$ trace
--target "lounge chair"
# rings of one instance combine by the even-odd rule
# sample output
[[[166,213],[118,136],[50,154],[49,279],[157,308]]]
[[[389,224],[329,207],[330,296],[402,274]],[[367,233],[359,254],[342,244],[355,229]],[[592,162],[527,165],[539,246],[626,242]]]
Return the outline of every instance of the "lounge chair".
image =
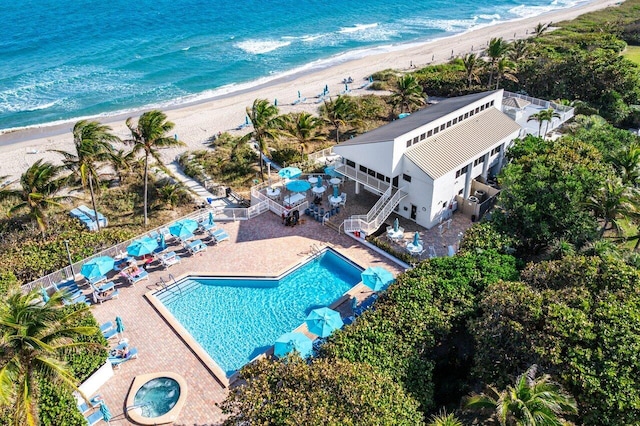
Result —
[[[198,223],[198,227],[203,231],[209,231],[216,228],[216,225],[214,224],[210,224],[207,218],[204,220]]]
[[[114,356],[109,356],[108,359],[114,368],[119,368],[121,364],[132,359],[137,358],[138,358],[138,353],[137,348],[131,348],[129,352],[125,358]]]
[[[100,325],[100,331],[104,333],[105,332],[115,327],[114,323],[112,321],[108,321],[105,323]]]
[[[94,285],[103,281],[106,281],[107,279],[106,275],[102,275],[102,276],[92,278],[86,280],[92,285]]]
[[[104,331],[103,330],[103,334],[104,338],[108,340],[114,337],[118,337],[119,335],[116,328],[114,327],[115,328],[108,329]]]
[[[134,284],[142,280],[147,280],[149,279],[149,275],[147,271],[140,269],[135,273],[131,273],[121,272],[121,274],[130,284]]]
[[[225,230],[221,229],[217,229],[217,230],[209,232],[211,237],[215,242],[216,244],[223,241],[227,240],[231,240],[229,235]]]
[[[89,426],[93,426],[102,421],[104,417],[101,411],[99,410],[93,413],[89,416],[87,417],[85,416],[86,421]]]
[[[99,293],[104,293],[112,290],[115,288],[115,284],[111,281],[108,282],[100,286],[99,287],[95,285],[90,283],[90,285],[93,291]]]
[[[181,262],[181,257],[176,254],[174,251],[164,254],[166,255],[159,256],[159,259],[164,268],[167,269],[171,266]]]
[[[199,252],[206,250],[207,246],[200,240],[199,239],[187,244],[187,249],[192,253],[190,254],[194,255]]]
[[[77,406],[79,411],[83,414],[94,408],[95,408],[99,407],[102,397],[98,394],[93,397],[89,400],[89,404],[83,400],[80,400],[80,401]]]
[[[354,311],[355,316],[357,317],[361,315],[368,309],[372,307],[372,306],[378,298],[378,294],[373,294],[366,299],[358,306],[356,308]]]
[[[98,303],[102,304],[105,300],[106,301],[119,297],[119,290],[115,289],[117,290],[115,290],[108,294],[101,294],[95,291],[92,294],[93,299],[94,303]]]

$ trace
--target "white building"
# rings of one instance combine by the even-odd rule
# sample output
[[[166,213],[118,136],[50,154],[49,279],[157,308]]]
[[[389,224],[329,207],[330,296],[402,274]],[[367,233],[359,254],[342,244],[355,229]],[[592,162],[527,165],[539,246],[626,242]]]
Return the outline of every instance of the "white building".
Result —
[[[497,90],[447,99],[410,115],[335,146],[333,151],[342,157],[342,164],[335,170],[356,181],[356,193],[363,188],[372,192],[381,194],[381,198],[368,214],[345,220],[345,231],[361,231],[371,234],[383,223],[392,211],[427,228],[431,228],[449,217],[450,213],[458,207],[458,200],[470,200],[479,204],[483,199],[476,201],[472,192],[473,179],[486,183],[487,177],[496,175],[502,166],[506,149],[521,132],[521,126],[502,112],[503,90]]]

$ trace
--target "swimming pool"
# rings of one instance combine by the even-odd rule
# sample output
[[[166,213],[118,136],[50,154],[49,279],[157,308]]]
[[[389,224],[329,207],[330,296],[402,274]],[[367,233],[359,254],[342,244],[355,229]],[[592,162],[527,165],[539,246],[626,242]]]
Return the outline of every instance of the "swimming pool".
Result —
[[[331,249],[327,249],[318,255],[279,277],[262,278],[258,277],[188,277],[165,290],[158,291],[153,294],[228,376],[257,356],[269,349],[280,335],[293,330],[302,324],[310,311],[316,308],[330,305],[360,281],[361,268]]]

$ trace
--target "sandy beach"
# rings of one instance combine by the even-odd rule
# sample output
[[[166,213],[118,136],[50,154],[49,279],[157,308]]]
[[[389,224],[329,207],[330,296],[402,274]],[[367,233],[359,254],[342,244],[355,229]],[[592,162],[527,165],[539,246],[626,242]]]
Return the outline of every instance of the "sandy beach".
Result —
[[[456,56],[461,56],[472,51],[479,52],[486,48],[489,40],[495,37],[502,37],[507,40],[529,37],[536,24],[570,20],[582,14],[618,4],[620,0],[597,0],[590,3],[533,17],[486,27],[436,41],[409,45],[403,49],[369,56],[316,71],[309,71],[280,78],[265,84],[208,100],[164,110],[175,125],[175,133],[188,147],[162,150],[163,161],[170,162],[182,151],[202,148],[205,141],[216,133],[229,131],[240,134],[243,130],[234,130],[245,121],[245,110],[256,98],[277,99],[281,113],[300,111],[318,112],[317,96],[327,84],[331,95],[337,95],[344,89],[343,78],[352,77],[354,82],[350,85],[352,95],[371,93],[359,88],[373,72],[388,69],[409,70],[411,65],[419,67],[429,64],[445,62]],[[0,169],[0,176],[7,175],[15,179],[38,159],[60,163],[61,156],[48,150],[74,150],[70,131],[74,122],[52,126],[46,125],[8,132],[0,130],[0,151],[3,160]],[[114,133],[123,138],[130,136],[124,123],[127,116],[116,116],[97,119],[113,128]],[[291,105],[297,98],[297,91],[307,98],[305,102]]]

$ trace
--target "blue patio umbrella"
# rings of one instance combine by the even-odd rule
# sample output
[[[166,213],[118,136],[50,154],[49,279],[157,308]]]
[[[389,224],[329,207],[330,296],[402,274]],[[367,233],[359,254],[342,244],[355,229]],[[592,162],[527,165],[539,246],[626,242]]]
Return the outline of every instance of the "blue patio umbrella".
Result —
[[[215,225],[214,219],[213,212],[209,212],[208,219],[208,224],[212,226]]]
[[[156,239],[146,236],[134,241],[127,248],[127,254],[133,256],[143,256],[152,253],[158,247],[158,243]]]
[[[333,197],[336,198],[340,196],[340,194],[339,189],[337,185],[334,185],[333,188]]]
[[[110,412],[110,411],[104,402],[105,401],[101,401],[100,404],[100,412],[101,412],[103,416],[103,420],[106,422],[108,422],[111,420],[112,416],[112,415]]]
[[[297,180],[293,180],[288,182],[287,181],[286,187],[289,191],[296,192],[303,192],[308,190],[311,188],[311,184],[307,181]]]
[[[313,348],[312,341],[304,334],[296,332],[291,332],[284,334],[277,339],[274,345],[274,355],[277,357],[283,357],[292,352],[297,351],[303,359],[307,357],[312,353]]]
[[[322,178],[318,177],[317,176],[316,187],[318,187],[319,188],[323,186]]]
[[[332,177],[337,177],[338,175],[338,174],[333,166],[329,166],[324,169],[324,173]]]
[[[159,243],[158,243],[160,250],[164,250],[168,247],[167,246],[165,238],[165,235],[163,234],[161,234],[159,239]]]
[[[189,238],[193,236],[193,232],[197,229],[198,225],[196,221],[189,219],[185,219],[175,223],[169,227],[169,232],[174,236],[181,238]]]
[[[301,175],[303,173],[302,172],[299,168],[295,167],[285,167],[278,171],[278,175],[283,178],[288,179],[292,179],[297,177]]]
[[[420,240],[420,236],[418,231],[416,231],[413,238],[413,244],[414,246],[418,246],[421,245]]]
[[[88,279],[92,279],[100,277],[104,275],[113,269],[114,265],[114,259],[108,256],[101,256],[93,259],[83,265],[81,269],[81,273],[84,277]]]
[[[43,287],[41,287],[41,294],[43,302],[46,303],[50,300],[50,298],[48,294],[46,289]]]
[[[397,218],[396,217],[393,223],[393,228],[394,232],[398,232],[399,230],[399,219]]]
[[[324,338],[329,336],[334,331],[341,328],[344,324],[339,312],[325,307],[312,310],[305,320],[309,331],[310,332]]]
[[[365,285],[374,291],[378,291],[384,289],[395,279],[392,273],[384,268],[380,267],[369,267],[361,273],[361,277],[364,285]]]
[[[115,321],[116,325],[116,329],[117,333],[122,334],[125,330],[125,328],[122,320],[120,316],[116,316]]]

